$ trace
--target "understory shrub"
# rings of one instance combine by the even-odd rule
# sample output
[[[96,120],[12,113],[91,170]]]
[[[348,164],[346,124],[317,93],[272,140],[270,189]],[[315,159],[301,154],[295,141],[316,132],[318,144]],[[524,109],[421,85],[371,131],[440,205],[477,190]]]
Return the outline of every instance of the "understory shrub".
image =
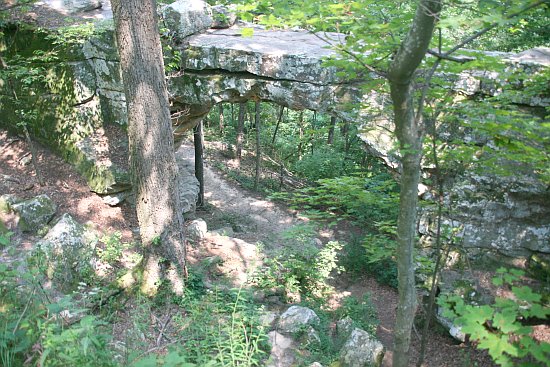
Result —
[[[305,188],[292,193],[284,193],[272,194],[272,198],[286,201],[296,208],[305,210],[305,214],[311,213],[323,219],[342,218],[348,218],[363,225],[374,227],[377,222],[395,221],[397,217],[398,203],[398,188],[396,182],[388,175],[381,174],[373,177],[349,176],[343,176],[334,178],[317,180],[317,186]]]
[[[482,305],[468,304],[464,299],[457,295],[452,295],[440,298],[439,303],[444,309],[444,316],[450,318],[461,327],[461,331],[468,335],[479,349],[486,349],[496,364],[503,366],[547,366],[550,359],[550,344],[537,341],[533,338],[533,329],[527,322],[539,320],[539,324],[547,321],[550,311],[541,294],[526,285],[520,286],[519,281],[524,274],[522,270],[501,268],[497,270],[497,276],[492,280],[495,286],[504,287],[512,293],[513,297],[497,297],[493,305]]]
[[[316,181],[320,179],[334,178],[343,175],[345,172],[345,168],[343,163],[346,155],[342,152],[338,152],[333,149],[329,148],[330,149],[318,150],[311,154],[307,155],[303,158],[294,164],[294,172],[310,181]]]
[[[244,367],[261,366],[267,349],[267,338],[266,331],[259,318],[263,308],[252,302],[252,297],[241,289],[228,291],[208,290],[202,297],[185,300],[183,306],[186,311],[185,315],[177,315],[174,320],[183,338],[180,348],[172,353],[171,358],[185,366],[213,366]],[[150,360],[163,359],[166,357],[149,356]]]
[[[72,297],[67,296],[53,302],[42,286],[43,279],[42,272],[19,261],[8,264],[0,264],[0,339],[0,364],[5,367],[19,366],[33,364],[45,367],[53,366],[114,366],[113,356],[108,346],[109,337],[104,328],[107,325],[96,316],[86,314],[87,310],[77,306]]]
[[[320,249],[315,245],[311,231],[314,227],[310,225],[299,225],[293,227],[282,235],[289,243],[278,254],[264,258],[264,266],[252,275],[251,283],[262,289],[281,289],[288,296],[297,294],[322,298],[328,294],[333,288],[328,284],[332,271],[339,271],[344,270],[338,264],[338,255],[343,245],[336,241],[330,241]]]

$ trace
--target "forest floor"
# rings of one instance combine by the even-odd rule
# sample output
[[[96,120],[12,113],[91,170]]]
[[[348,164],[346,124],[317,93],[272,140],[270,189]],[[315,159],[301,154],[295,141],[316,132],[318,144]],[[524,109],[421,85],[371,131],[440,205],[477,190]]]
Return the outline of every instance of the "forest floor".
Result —
[[[240,226],[240,230],[229,236],[210,236],[199,244],[190,244],[189,256],[192,263],[213,255],[223,256],[225,270],[236,273],[234,279],[238,280],[247,274],[249,261],[254,261],[254,251],[245,245],[261,242],[268,246],[285,246],[280,233],[295,224],[306,221],[299,213],[272,202],[230,181],[220,172],[214,168],[212,159],[218,160],[217,164],[236,165],[235,161],[228,158],[220,163],[221,155],[207,157],[205,171],[207,210],[197,211],[197,216],[203,218],[212,229]],[[0,131],[0,194],[13,194],[24,199],[47,193],[58,206],[58,214],[69,213],[82,223],[86,223],[101,231],[120,232],[124,241],[137,240],[137,220],[132,206],[128,202],[114,208],[105,204],[99,196],[89,191],[85,181],[71,166],[47,149],[36,143],[38,163],[45,185],[40,186],[31,164],[25,163],[30,151],[25,141]],[[335,294],[328,302],[331,307],[338,307],[338,300],[349,295],[360,297],[369,292],[380,321],[376,335],[387,349],[383,365],[391,366],[394,321],[398,297],[395,289],[378,284],[374,279],[366,276],[354,280],[344,274],[336,276],[333,282]],[[431,367],[448,366],[493,366],[488,356],[469,345],[459,344],[433,326],[428,338],[426,357],[423,366]],[[163,331],[158,332],[159,325],[166,325],[172,310],[157,311],[151,314],[151,329],[156,328],[153,340],[145,349],[150,351],[162,349]],[[352,230],[346,223],[332,230],[321,230],[318,238],[323,242],[333,239],[345,239],[347,233]],[[12,240],[24,249],[30,249],[39,238],[16,232]],[[416,330],[412,336],[412,366],[415,362],[421,345]],[[177,154],[188,158],[192,157],[192,145],[184,144]],[[112,325],[115,338],[128,327],[123,323]],[[6,253],[0,253],[0,262],[6,261]],[[227,243],[229,237],[238,239]]]

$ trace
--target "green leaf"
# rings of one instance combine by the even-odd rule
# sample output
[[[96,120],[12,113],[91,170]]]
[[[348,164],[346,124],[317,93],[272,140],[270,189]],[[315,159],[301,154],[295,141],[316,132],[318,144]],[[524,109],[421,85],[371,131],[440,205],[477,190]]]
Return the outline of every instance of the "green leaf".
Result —
[[[516,321],[516,313],[508,311],[508,312],[505,311],[501,313],[495,313],[492,326],[496,327],[506,334],[510,333],[515,332],[521,327]]]
[[[157,367],[157,356],[153,354],[148,356],[147,356],[137,361],[132,364],[132,367]]]
[[[241,31],[241,36],[244,37],[253,37],[254,33],[254,29],[252,28],[242,28]]]
[[[501,335],[489,334],[485,339],[480,341],[478,346],[483,349],[487,349],[489,353],[494,360],[506,362],[509,359],[504,355],[508,354],[515,357],[518,356],[518,351],[516,346],[508,342],[508,335]]]

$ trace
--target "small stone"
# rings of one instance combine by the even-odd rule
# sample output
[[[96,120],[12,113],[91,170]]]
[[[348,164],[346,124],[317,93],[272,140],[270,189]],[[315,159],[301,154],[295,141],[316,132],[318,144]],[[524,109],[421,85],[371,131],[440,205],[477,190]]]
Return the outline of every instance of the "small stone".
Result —
[[[207,233],[207,224],[203,219],[199,218],[194,220],[193,220],[187,224],[186,229],[187,236],[192,240],[195,241],[199,241],[205,238]]]
[[[210,28],[213,23],[210,6],[204,0],[178,0],[162,8],[161,12],[164,19],[165,24],[167,24],[168,28],[176,32],[177,36],[182,39],[194,34],[199,33]]]
[[[131,195],[131,191],[124,191],[119,193],[107,195],[102,196],[102,201],[110,206],[115,206],[119,205],[123,202]]]
[[[27,155],[25,156],[19,160],[19,164],[24,167],[30,165],[32,162],[32,157],[31,155]]]

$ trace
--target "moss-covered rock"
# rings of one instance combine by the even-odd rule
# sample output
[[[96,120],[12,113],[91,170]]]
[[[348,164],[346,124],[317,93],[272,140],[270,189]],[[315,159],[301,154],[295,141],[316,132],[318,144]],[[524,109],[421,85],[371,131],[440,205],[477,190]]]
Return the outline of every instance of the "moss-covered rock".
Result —
[[[49,223],[54,216],[57,210],[57,207],[53,201],[47,195],[43,194],[28,200],[23,201],[9,206],[19,217],[18,225],[19,229],[25,232],[37,233]]]
[[[96,238],[95,234],[88,230],[81,224],[68,214],[64,214],[48,232],[44,238],[36,244],[31,256],[30,261],[40,264],[45,271],[48,278],[50,279],[61,289],[67,290],[72,288],[80,282],[87,282],[93,274],[93,268],[92,264],[95,251]]]

